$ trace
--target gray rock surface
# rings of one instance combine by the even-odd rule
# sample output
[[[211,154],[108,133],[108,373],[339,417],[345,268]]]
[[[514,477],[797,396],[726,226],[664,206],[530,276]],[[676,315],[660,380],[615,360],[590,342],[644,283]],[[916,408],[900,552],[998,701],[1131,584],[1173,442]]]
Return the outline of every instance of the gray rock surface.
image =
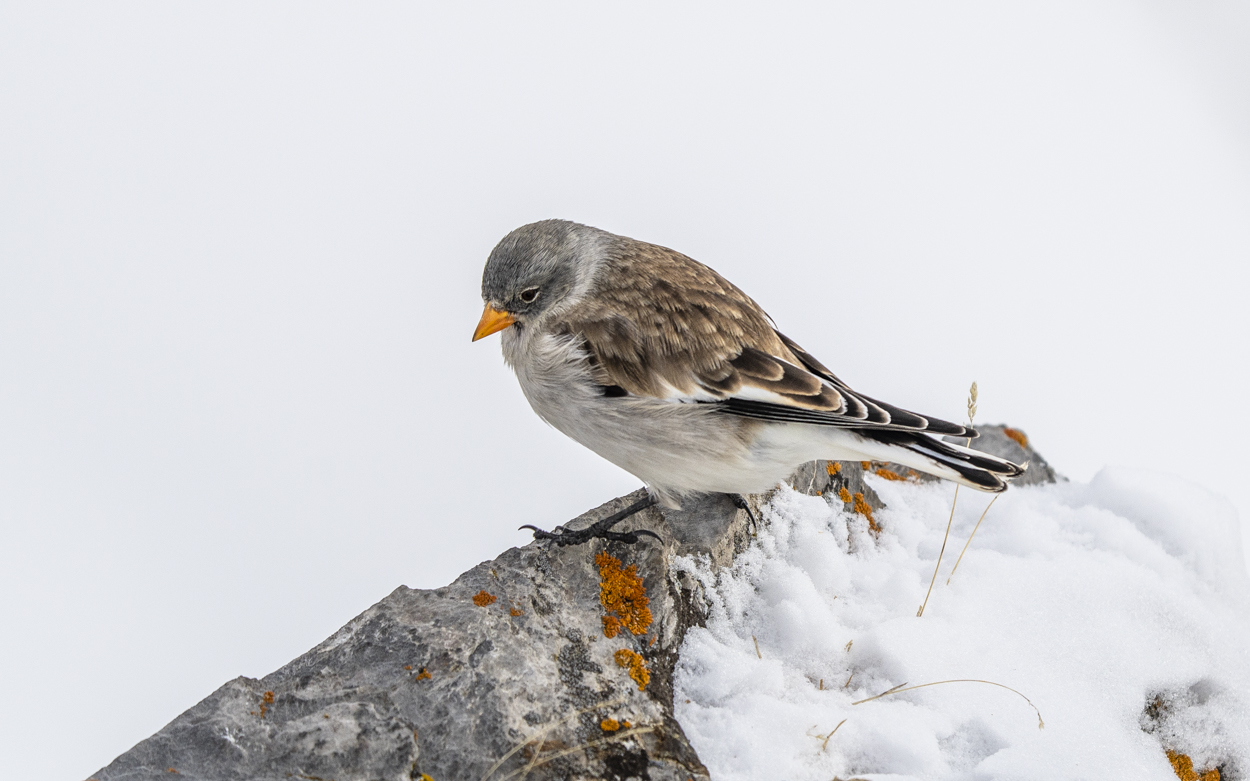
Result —
[[[424,591],[400,587],[314,649],[261,680],[235,679],[91,777],[100,781],[181,777],[193,779],[451,780],[468,779],[698,779],[708,775],[672,714],[672,672],[686,627],[702,618],[692,607],[702,602],[668,570],[674,554],[700,553],[725,564],[750,541],[746,514],[718,495],[676,512],[647,509],[618,528],[651,528],[666,540],[560,547],[544,542],[513,549],[472,569],[445,588]],[[575,529],[642,497],[636,491],[571,521]]]
[[[1021,430],[1001,424],[979,425],[976,426],[979,436],[971,441],[970,447],[1020,464],[1027,463],[1028,469],[1024,475],[1012,481],[1012,485],[1017,486],[1035,485],[1065,481],[1032,446],[1026,434]],[[959,438],[945,437],[947,441],[964,444],[966,440]]]
[[[699,583],[671,565],[675,555],[699,555],[722,567],[751,542],[749,517],[725,496],[707,496],[678,511],[650,508],[617,528],[648,528],[664,540],[562,547],[537,541],[474,567],[447,587],[431,590],[399,588],[316,647],[263,679],[236,678],[90,777],[99,781],[182,778],[211,780],[414,781],[504,781],[508,779],[638,779],[684,781],[709,777],[672,713],[673,671],[686,628],[702,623],[705,604]],[[883,504],[863,479],[865,470],[906,479],[908,470],[886,464],[814,462],[797,471],[790,484],[804,493],[830,493],[870,521]],[[641,491],[608,503],[568,523],[575,529],[640,499]],[[1017,444],[988,426],[977,444]],[[1036,453],[1029,452],[1031,477],[1049,469]]]

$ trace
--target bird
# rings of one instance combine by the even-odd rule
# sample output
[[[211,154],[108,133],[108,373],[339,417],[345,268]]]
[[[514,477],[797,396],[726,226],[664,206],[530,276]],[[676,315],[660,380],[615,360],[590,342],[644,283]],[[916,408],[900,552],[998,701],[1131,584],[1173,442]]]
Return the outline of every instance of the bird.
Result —
[[[610,531],[619,520],[654,504],[676,509],[692,495],[726,493],[744,508],[743,495],[769,491],[802,464],[821,459],[892,462],[982,491],[1001,492],[1025,467],[936,437],[976,437],[974,428],[905,410],[854,390],[785,334],[751,297],[706,265],[676,251],[571,221],[551,219],[524,225],[507,234],[488,255],[480,288],[485,309],[473,334],[473,342],[500,331],[502,352],[534,412],[549,425],[640,479],[648,490],[643,499],[586,529],[545,531],[528,525],[537,538],[575,545],[596,537],[634,543],[640,534]]]

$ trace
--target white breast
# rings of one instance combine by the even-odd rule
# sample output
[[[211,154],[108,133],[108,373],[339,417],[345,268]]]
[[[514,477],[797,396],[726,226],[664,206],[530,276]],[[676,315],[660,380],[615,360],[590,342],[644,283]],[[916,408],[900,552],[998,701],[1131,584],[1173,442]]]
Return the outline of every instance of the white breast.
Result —
[[[606,398],[592,377],[587,356],[572,337],[557,337],[511,328],[503,332],[503,356],[516,373],[522,389],[535,412],[556,429],[641,479],[667,504],[674,506],[681,495],[698,492],[753,493],[767,490],[789,475],[796,466],[819,456],[810,453],[824,448],[811,441],[810,427],[800,426],[804,435],[794,438],[776,436],[791,424],[768,424],[718,413],[706,405],[630,396]]]

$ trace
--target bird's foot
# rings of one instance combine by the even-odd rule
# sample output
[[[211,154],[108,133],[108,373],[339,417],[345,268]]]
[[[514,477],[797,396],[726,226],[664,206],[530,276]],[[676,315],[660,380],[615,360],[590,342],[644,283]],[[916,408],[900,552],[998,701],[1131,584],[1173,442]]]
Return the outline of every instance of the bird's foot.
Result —
[[[546,531],[531,525],[522,525],[519,529],[528,529],[532,531],[535,540],[550,540],[561,546],[584,544],[592,539],[601,539],[629,544],[637,543],[642,536],[649,536],[659,540],[663,539],[656,534],[648,530],[637,530],[629,532],[615,532],[605,529],[597,529],[593,526],[578,530],[567,530],[563,526],[557,527],[552,531]]]
[[[735,506],[747,513],[749,521],[749,530],[754,537],[758,529],[758,520],[745,497],[740,494],[727,494]]]
[[[626,508],[582,529],[576,530],[569,530],[561,526],[549,532],[530,525],[524,525],[519,528],[532,530],[534,538],[538,540],[550,540],[561,546],[583,544],[593,539],[601,539],[629,544],[637,543],[641,536],[648,536],[663,541],[660,536],[649,530],[641,529],[628,532],[612,532],[611,527],[628,517],[656,504],[656,500],[650,494]]]

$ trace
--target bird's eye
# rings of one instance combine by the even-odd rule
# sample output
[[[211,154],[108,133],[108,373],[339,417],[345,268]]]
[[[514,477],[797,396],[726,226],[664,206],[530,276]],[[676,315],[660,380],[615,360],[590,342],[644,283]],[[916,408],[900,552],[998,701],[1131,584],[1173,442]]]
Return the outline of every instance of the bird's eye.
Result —
[[[519,294],[519,298],[526,303],[531,303],[535,301],[539,294],[539,288],[535,287],[531,287],[524,290]]]

